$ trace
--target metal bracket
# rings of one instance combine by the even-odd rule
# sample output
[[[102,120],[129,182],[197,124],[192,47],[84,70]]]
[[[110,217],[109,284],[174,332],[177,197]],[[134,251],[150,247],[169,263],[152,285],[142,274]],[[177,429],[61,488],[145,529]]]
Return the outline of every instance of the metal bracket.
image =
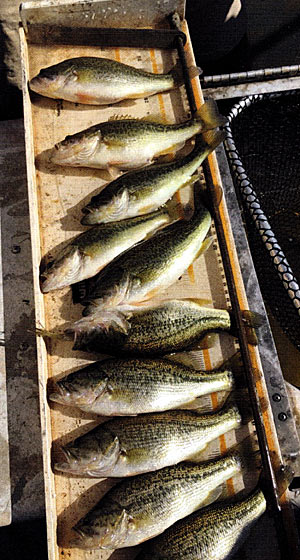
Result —
[[[171,49],[176,49],[178,38],[184,46],[186,42],[186,35],[180,30],[137,28],[138,29],[124,28],[102,28],[90,27],[88,30],[83,27],[68,27],[37,23],[28,26],[28,40],[33,43],[52,44],[56,44],[91,45],[105,47],[162,48]]]

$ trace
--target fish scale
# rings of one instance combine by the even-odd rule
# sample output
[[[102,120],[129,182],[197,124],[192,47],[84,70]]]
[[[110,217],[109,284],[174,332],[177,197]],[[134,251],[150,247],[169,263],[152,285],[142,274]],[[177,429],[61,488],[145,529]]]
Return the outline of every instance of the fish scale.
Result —
[[[107,416],[147,413],[176,408],[184,408],[187,403],[191,406],[192,402],[200,396],[217,391],[230,391],[234,385],[234,377],[231,371],[226,368],[209,372],[197,371],[184,365],[160,359],[109,359],[101,362],[97,362],[70,374],[56,383],[56,391],[49,396],[50,400],[77,407],[87,412],[92,412]]]
[[[193,151],[185,157],[165,164],[158,164],[138,170],[126,173],[111,182],[97,195],[93,196],[91,200],[82,210],[85,215],[80,222],[86,225],[90,225],[98,223],[105,223],[147,213],[166,203],[174,194],[179,189],[189,184],[193,184],[198,178],[196,171],[205,158],[224,138],[223,132],[213,130],[206,133],[206,140],[198,137]]]
[[[215,500],[220,490],[215,490],[230,477],[240,473],[243,461],[239,453],[233,452],[227,456],[206,463],[194,465],[184,463],[139,476],[129,479],[118,484],[106,494],[102,500],[83,518],[76,524],[75,529],[80,536],[79,546],[96,548],[105,546],[105,548],[115,547],[119,548],[133,546],[162,532],[179,519]],[[128,521],[127,529],[120,534],[119,529],[119,517],[123,515],[125,510]],[[116,504],[120,507],[116,511]]]
[[[261,490],[257,489],[245,499],[240,500],[233,504],[225,505],[220,504],[211,506],[202,511],[194,513],[185,519],[177,523],[157,538],[137,556],[138,560],[168,560],[184,558],[186,560],[229,560],[235,553],[247,536],[252,526],[266,509],[266,501]]]
[[[91,277],[95,275],[114,259],[137,243],[145,240],[155,233],[159,228],[169,224],[179,216],[173,211],[165,207],[145,216],[140,216],[114,223],[102,224],[82,233],[74,239],[61,251],[50,265],[41,275],[41,289],[43,293],[62,288]]]
[[[230,430],[238,428],[241,424],[242,420],[239,410],[235,405],[228,403],[222,410],[214,414],[200,415],[187,411],[173,411],[139,415],[135,417],[114,418],[95,428],[90,432],[63,447],[67,462],[56,464],[56,469],[72,473],[98,477],[109,476],[114,477],[131,476],[135,474],[157,470],[166,466],[178,463],[183,460],[190,458],[205,448],[208,443]]]
[[[134,304],[149,299],[176,281],[198,255],[211,224],[211,214],[204,206],[200,206],[189,221],[181,221],[171,225],[167,230],[148,240],[142,245],[138,245],[109,265],[93,280],[87,293],[86,300],[88,304],[83,315],[96,314],[101,308],[116,307],[126,304]]]
[[[232,321],[230,313],[226,310],[204,307],[200,301],[185,299],[187,300],[167,300],[147,309],[137,310],[133,313],[124,314],[130,323],[126,334],[112,324],[108,330],[95,327],[90,329],[90,318],[87,316],[87,324],[82,328],[82,319],[68,329],[71,334],[76,333],[74,349],[117,355],[144,356],[157,356],[187,349],[196,344],[209,332],[220,331],[230,331],[232,327]]]
[[[124,99],[143,97],[174,88],[175,84],[175,78],[172,72],[165,74],[154,74],[111,59],[96,57],[78,57],[66,60],[41,70],[39,74],[32,79],[29,85],[32,90],[47,97],[88,104],[102,105],[110,103],[116,103]]]
[[[126,118],[108,121],[97,124],[66,138],[55,146],[49,155],[52,162],[61,165],[67,166],[100,168],[109,170],[113,168],[122,169],[135,169],[151,163],[153,159],[166,154],[175,152],[184,146],[185,142],[197,134],[213,129],[223,124],[227,121],[218,113],[215,102],[209,100],[201,106],[193,119],[180,124],[163,124],[156,122]]]

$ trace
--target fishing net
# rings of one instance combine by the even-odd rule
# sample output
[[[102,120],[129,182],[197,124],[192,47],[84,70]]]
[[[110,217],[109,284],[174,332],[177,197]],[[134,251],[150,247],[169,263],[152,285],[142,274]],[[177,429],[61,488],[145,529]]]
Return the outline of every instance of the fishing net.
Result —
[[[245,223],[253,259],[263,297],[269,306],[272,313],[295,346],[300,350],[300,177],[300,90],[287,91],[289,92],[256,95],[243,99],[232,108],[229,115],[229,123],[226,127],[227,133],[226,148],[235,184],[243,206]]]

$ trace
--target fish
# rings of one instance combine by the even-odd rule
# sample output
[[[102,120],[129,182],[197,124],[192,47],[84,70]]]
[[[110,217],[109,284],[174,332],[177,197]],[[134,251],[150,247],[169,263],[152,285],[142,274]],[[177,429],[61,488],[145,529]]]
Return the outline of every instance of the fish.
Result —
[[[100,478],[107,477],[127,477],[146,472],[155,471],[166,466],[173,465],[193,457],[205,448],[208,444],[219,436],[231,430],[241,426],[243,419],[237,405],[228,401],[221,410],[215,413],[199,415],[195,412],[174,410],[149,414],[143,414],[136,416],[116,417],[106,421],[80,437],[62,447],[66,462],[55,463],[55,470],[76,475]]]
[[[100,225],[80,234],[64,247],[57,257],[42,273],[40,277],[41,283],[41,289],[43,293],[62,288],[94,276],[102,270],[105,266],[119,255],[138,243],[149,238],[160,228],[172,222],[180,217],[180,207],[170,204],[159,210],[144,216],[139,216],[114,223]]]
[[[89,128],[67,137],[62,141],[56,144],[49,154],[50,161],[56,164],[66,166],[105,169],[112,173],[121,170],[138,168],[151,163],[157,157],[178,151],[185,145],[186,141],[194,136],[207,130],[215,128],[225,123],[226,119],[219,114],[214,101],[209,100],[201,106],[193,118],[181,124],[164,124],[148,120],[127,118],[110,120],[94,125]]]
[[[83,312],[84,316],[91,315],[91,320],[102,324],[110,320],[109,308],[120,310],[125,307],[129,309],[158,295],[161,291],[174,283],[203,251],[207,245],[204,241],[211,225],[211,215],[207,208],[201,205],[190,220],[182,220],[173,224],[144,243],[136,246],[112,262],[88,284],[87,293],[82,303],[86,306]]]
[[[127,172],[108,184],[98,195],[92,197],[91,201],[82,209],[84,215],[80,222],[84,225],[92,225],[100,223],[106,223],[152,212],[167,202],[178,190],[195,183],[199,177],[196,172],[203,161],[224,139],[224,132],[214,130],[206,133],[206,140],[197,135],[195,148],[186,156],[171,162],[156,164],[137,170]]]
[[[161,535],[157,537],[141,551],[136,558],[140,560],[197,560],[228,560],[233,557],[239,548],[247,538],[252,527],[266,510],[266,500],[262,491],[258,488],[247,497],[230,504],[215,504],[194,513],[172,526]]]
[[[72,529],[79,535],[73,541],[79,548],[94,549],[114,549],[135,546],[160,534],[177,521],[210,504],[218,498],[222,492],[224,483],[230,478],[239,474],[244,470],[247,459],[237,451],[231,451],[226,456],[198,464],[184,463],[164,468],[154,472],[138,475],[120,482],[105,495]]]
[[[162,74],[151,73],[111,59],[98,57],[78,57],[68,59],[40,70],[39,74],[32,78],[29,83],[30,90],[49,98],[66,100],[71,102],[92,105],[103,105],[117,103],[125,99],[131,99],[142,98],[173,89],[177,86],[179,79],[176,68],[168,73]]]
[[[93,363],[64,377],[55,383],[55,391],[49,395],[49,400],[69,406],[74,406],[84,411],[106,416],[122,416],[163,411],[176,408],[197,407],[197,398],[218,391],[231,391],[235,385],[233,372],[227,368],[222,368],[210,372],[198,371],[183,364],[161,359],[123,359],[111,358],[103,361]]]
[[[205,335],[212,332],[227,332],[236,336],[235,322],[232,313],[226,309],[221,309],[205,306],[202,300],[186,299],[173,299],[160,302],[147,308],[138,309],[127,313],[123,311],[121,314],[115,311],[108,313],[109,327],[104,329],[97,319],[93,322],[90,315],[65,328],[65,336],[74,338],[74,349],[120,356],[148,356],[153,357],[189,349],[198,345]],[[126,329],[122,327],[126,320]]]

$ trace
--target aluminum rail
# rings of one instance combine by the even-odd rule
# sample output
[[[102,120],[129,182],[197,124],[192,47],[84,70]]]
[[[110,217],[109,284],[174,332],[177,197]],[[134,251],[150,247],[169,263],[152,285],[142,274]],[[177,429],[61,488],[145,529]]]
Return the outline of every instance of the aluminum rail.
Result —
[[[215,187],[207,160],[202,164],[206,182],[211,199],[211,203],[214,210],[214,218],[216,225],[216,229],[219,241],[221,254],[223,260],[225,273],[238,332],[239,336],[240,349],[248,387],[249,395],[253,410],[253,414],[262,461],[263,469],[263,478],[261,481],[261,486],[264,491],[275,522],[279,549],[282,560],[285,560],[289,546],[289,542],[279,500],[279,492],[270,454],[263,418],[260,400],[257,392],[255,379],[253,373],[251,358],[249,351],[249,345],[247,329],[245,325],[244,310],[241,310],[233,275],[231,270],[230,247],[228,247],[223,231],[219,208],[214,196],[215,191]],[[182,64],[188,100],[193,115],[197,109],[194,95],[187,69],[183,45],[179,36],[177,40],[178,55]],[[180,29],[180,18],[174,13],[171,19],[171,23],[175,28]]]

